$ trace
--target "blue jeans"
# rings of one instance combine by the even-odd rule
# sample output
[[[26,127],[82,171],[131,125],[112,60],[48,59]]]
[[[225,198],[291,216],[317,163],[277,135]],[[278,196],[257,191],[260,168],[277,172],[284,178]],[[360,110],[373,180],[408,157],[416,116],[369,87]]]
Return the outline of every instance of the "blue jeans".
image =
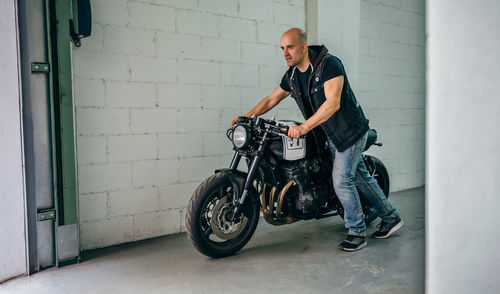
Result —
[[[365,236],[366,227],[359,195],[356,187],[360,190],[363,195],[370,202],[380,218],[384,221],[388,221],[399,216],[395,209],[391,206],[377,182],[369,173],[362,159],[362,152],[365,146],[367,138],[367,133],[355,143],[355,144],[344,151],[340,152],[336,149],[332,141],[328,139],[329,148],[333,159],[333,167],[332,174],[334,189],[344,209],[344,219],[350,235]]]

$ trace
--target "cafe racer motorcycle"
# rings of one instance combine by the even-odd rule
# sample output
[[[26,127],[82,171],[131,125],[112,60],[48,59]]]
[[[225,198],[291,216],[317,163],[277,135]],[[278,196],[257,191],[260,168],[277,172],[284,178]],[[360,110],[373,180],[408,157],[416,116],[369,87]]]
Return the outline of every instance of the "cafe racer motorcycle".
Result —
[[[343,208],[333,189],[332,178],[332,157],[327,147],[324,132],[314,129],[304,137],[293,139],[287,137],[288,127],[300,124],[292,121],[277,121],[256,117],[239,117],[235,126],[227,131],[228,138],[232,141],[235,153],[229,168],[220,169],[201,183],[194,192],[187,207],[186,222],[188,236],[195,248],[203,254],[215,258],[231,255],[241,249],[249,240],[255,231],[261,211],[265,221],[273,225],[289,224],[300,220],[317,219],[338,215],[343,216]],[[363,154],[363,159],[369,172],[374,176],[385,195],[389,194],[389,180],[388,173],[383,163],[375,157]],[[368,225],[377,218],[376,211],[358,190],[365,217],[365,221]],[[369,130],[365,151],[372,145],[383,145],[376,142],[377,134],[375,130]],[[242,158],[246,159],[247,173],[237,168]]]

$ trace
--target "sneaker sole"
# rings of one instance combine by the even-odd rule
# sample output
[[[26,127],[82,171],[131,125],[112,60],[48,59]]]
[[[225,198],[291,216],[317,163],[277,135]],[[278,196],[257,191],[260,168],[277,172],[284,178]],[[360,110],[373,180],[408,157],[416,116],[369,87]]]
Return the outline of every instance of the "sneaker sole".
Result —
[[[359,244],[361,245],[356,248],[349,248],[339,247],[339,249],[342,249],[340,250],[351,252],[359,250],[367,246],[367,242],[363,242],[365,243]]]
[[[398,224],[391,229],[386,235],[382,236],[373,236],[373,238],[378,239],[383,239],[387,238],[403,226],[404,222],[402,219]]]

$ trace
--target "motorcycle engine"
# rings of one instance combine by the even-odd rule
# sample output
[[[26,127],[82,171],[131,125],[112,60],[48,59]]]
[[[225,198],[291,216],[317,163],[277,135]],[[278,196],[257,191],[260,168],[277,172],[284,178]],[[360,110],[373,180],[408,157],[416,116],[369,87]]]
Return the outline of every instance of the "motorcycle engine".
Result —
[[[283,163],[280,167],[282,176],[286,179],[286,182],[293,180],[296,184],[294,188],[289,191],[295,211],[300,214],[303,218],[312,218],[323,204],[327,202],[328,196],[330,192],[329,185],[329,173],[327,173],[325,178],[325,171],[318,158],[312,158]]]

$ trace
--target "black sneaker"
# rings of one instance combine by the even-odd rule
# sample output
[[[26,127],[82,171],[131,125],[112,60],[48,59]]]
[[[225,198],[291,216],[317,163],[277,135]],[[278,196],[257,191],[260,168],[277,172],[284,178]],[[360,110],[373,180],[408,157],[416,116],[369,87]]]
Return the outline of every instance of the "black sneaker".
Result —
[[[348,235],[346,239],[340,244],[338,246],[339,249],[346,251],[356,251],[366,246],[367,245],[366,238],[361,236],[349,235]]]
[[[378,239],[388,238],[388,237],[402,227],[404,223],[402,219],[398,217],[397,217],[388,222],[383,221],[378,225],[377,226],[377,231],[372,234],[372,237]]]

